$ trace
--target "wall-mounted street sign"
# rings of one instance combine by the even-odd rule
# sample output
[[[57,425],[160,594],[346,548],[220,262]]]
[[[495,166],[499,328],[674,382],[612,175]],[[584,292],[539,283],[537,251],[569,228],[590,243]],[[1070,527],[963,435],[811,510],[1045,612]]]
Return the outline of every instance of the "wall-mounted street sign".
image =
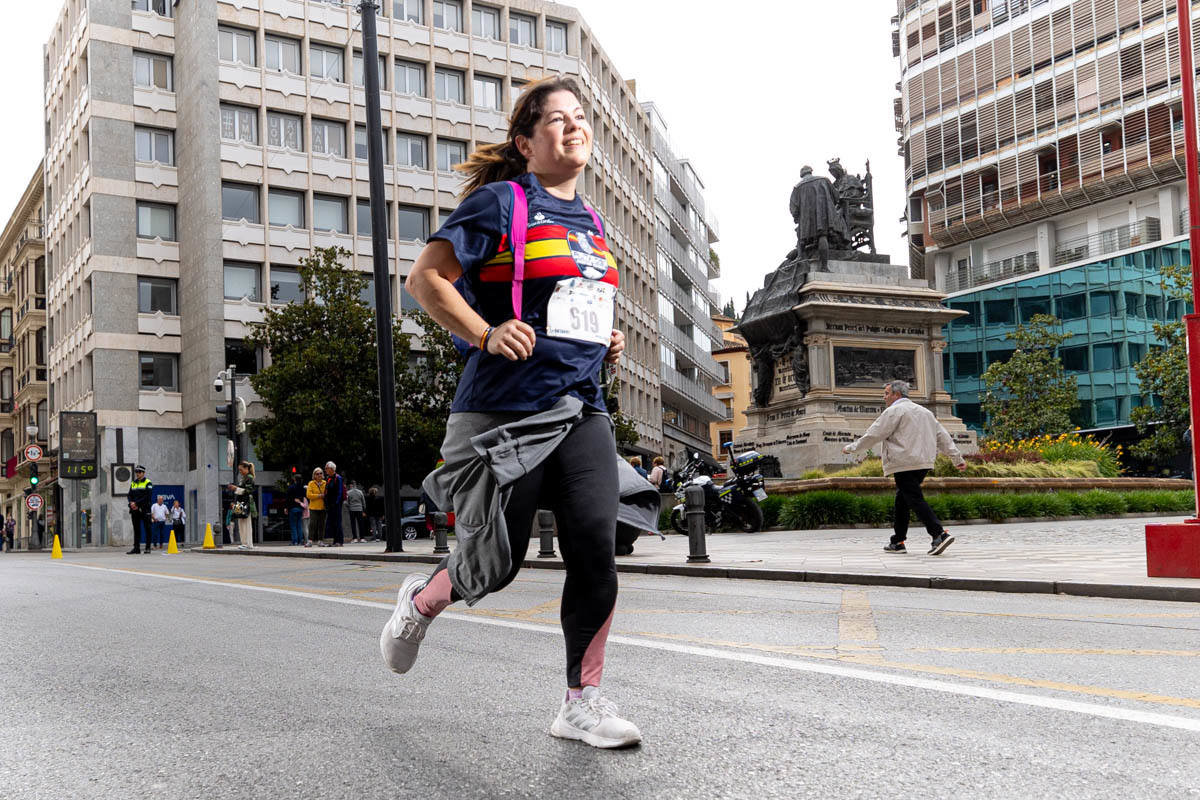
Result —
[[[60,412],[59,433],[60,440],[59,453],[59,478],[82,480],[95,478],[97,474],[97,455],[98,447],[96,412],[65,412]]]
[[[24,449],[25,460],[33,462],[40,460],[43,454],[43,452],[40,446],[36,444],[30,444]]]

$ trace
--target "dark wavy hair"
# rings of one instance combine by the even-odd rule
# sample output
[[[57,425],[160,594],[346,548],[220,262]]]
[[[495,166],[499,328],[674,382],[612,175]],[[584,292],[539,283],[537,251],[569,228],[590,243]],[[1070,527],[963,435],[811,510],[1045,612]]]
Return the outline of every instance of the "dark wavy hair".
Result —
[[[569,91],[582,102],[582,96],[577,83],[571,77],[555,76],[531,84],[524,89],[516,104],[510,117],[507,139],[501,143],[481,145],[464,161],[453,168],[467,176],[467,180],[460,196],[465,197],[483,185],[494,182],[508,180],[525,173],[528,167],[527,160],[517,148],[516,141],[517,136],[532,137],[535,126],[544,112],[545,103],[548,96],[559,91]]]

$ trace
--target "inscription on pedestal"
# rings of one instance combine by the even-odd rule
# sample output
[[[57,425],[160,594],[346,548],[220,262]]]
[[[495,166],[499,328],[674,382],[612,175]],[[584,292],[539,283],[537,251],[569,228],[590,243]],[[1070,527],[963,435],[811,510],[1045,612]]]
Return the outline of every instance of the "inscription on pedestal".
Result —
[[[834,406],[837,413],[854,414],[864,414],[877,415],[883,412],[883,405],[857,404],[845,404],[839,403]]]
[[[928,327],[883,326],[864,324],[854,324],[834,323],[828,322],[825,326],[826,331],[837,332],[862,333],[876,335],[893,335],[924,336],[928,334]]]
[[[833,431],[825,430],[821,432],[823,441],[827,443],[835,443],[842,444],[855,442],[856,438],[855,435],[849,431]]]

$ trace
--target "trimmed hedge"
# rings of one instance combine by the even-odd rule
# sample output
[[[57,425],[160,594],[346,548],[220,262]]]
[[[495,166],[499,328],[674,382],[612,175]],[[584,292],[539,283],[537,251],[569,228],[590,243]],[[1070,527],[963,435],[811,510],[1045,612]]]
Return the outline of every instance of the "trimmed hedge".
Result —
[[[1088,460],[1064,461],[1049,463],[1044,461],[1007,463],[1002,461],[982,462],[968,460],[967,469],[961,473],[945,455],[938,455],[934,468],[930,474],[935,477],[955,477],[959,476],[989,478],[1087,478],[1102,477],[1102,471],[1096,462]],[[878,458],[870,458],[855,466],[828,473],[818,469],[803,473],[800,479],[811,479],[827,477],[883,477],[882,464]]]
[[[1129,513],[1188,513],[1194,509],[1194,495],[1190,490],[1172,491],[1165,490],[1116,492],[1104,490],[1092,490],[1084,493],[1068,492],[1013,494],[978,493],[966,494],[934,494],[926,498],[939,518],[952,520],[985,519],[996,521],[1016,517],[1059,517],[1076,516],[1091,517]],[[812,529],[825,525],[869,524],[883,527],[893,521],[894,501],[891,496],[859,495],[847,491],[821,490],[794,495],[782,500],[779,523],[791,529]]]

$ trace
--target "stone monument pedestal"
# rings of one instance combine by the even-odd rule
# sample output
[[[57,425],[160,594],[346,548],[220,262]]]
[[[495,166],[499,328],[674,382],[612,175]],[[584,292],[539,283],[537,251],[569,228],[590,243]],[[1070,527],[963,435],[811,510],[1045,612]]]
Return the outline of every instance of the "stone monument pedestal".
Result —
[[[802,262],[784,265],[767,279],[767,285],[754,296],[738,329],[749,342],[755,375],[755,405],[746,412],[747,426],[736,434],[738,450],[752,448],[778,459],[783,476],[796,477],[813,468],[840,468],[854,463],[860,457],[843,455],[842,447],[860,437],[883,410],[882,385],[891,380],[905,380],[912,386],[910,399],[932,410],[963,452],[976,451],[976,435],[952,414],[953,400],[944,388],[942,327],[964,313],[943,306],[944,296],[920,280],[909,279],[906,267],[887,263],[884,256],[855,260],[829,260],[827,273]]]

